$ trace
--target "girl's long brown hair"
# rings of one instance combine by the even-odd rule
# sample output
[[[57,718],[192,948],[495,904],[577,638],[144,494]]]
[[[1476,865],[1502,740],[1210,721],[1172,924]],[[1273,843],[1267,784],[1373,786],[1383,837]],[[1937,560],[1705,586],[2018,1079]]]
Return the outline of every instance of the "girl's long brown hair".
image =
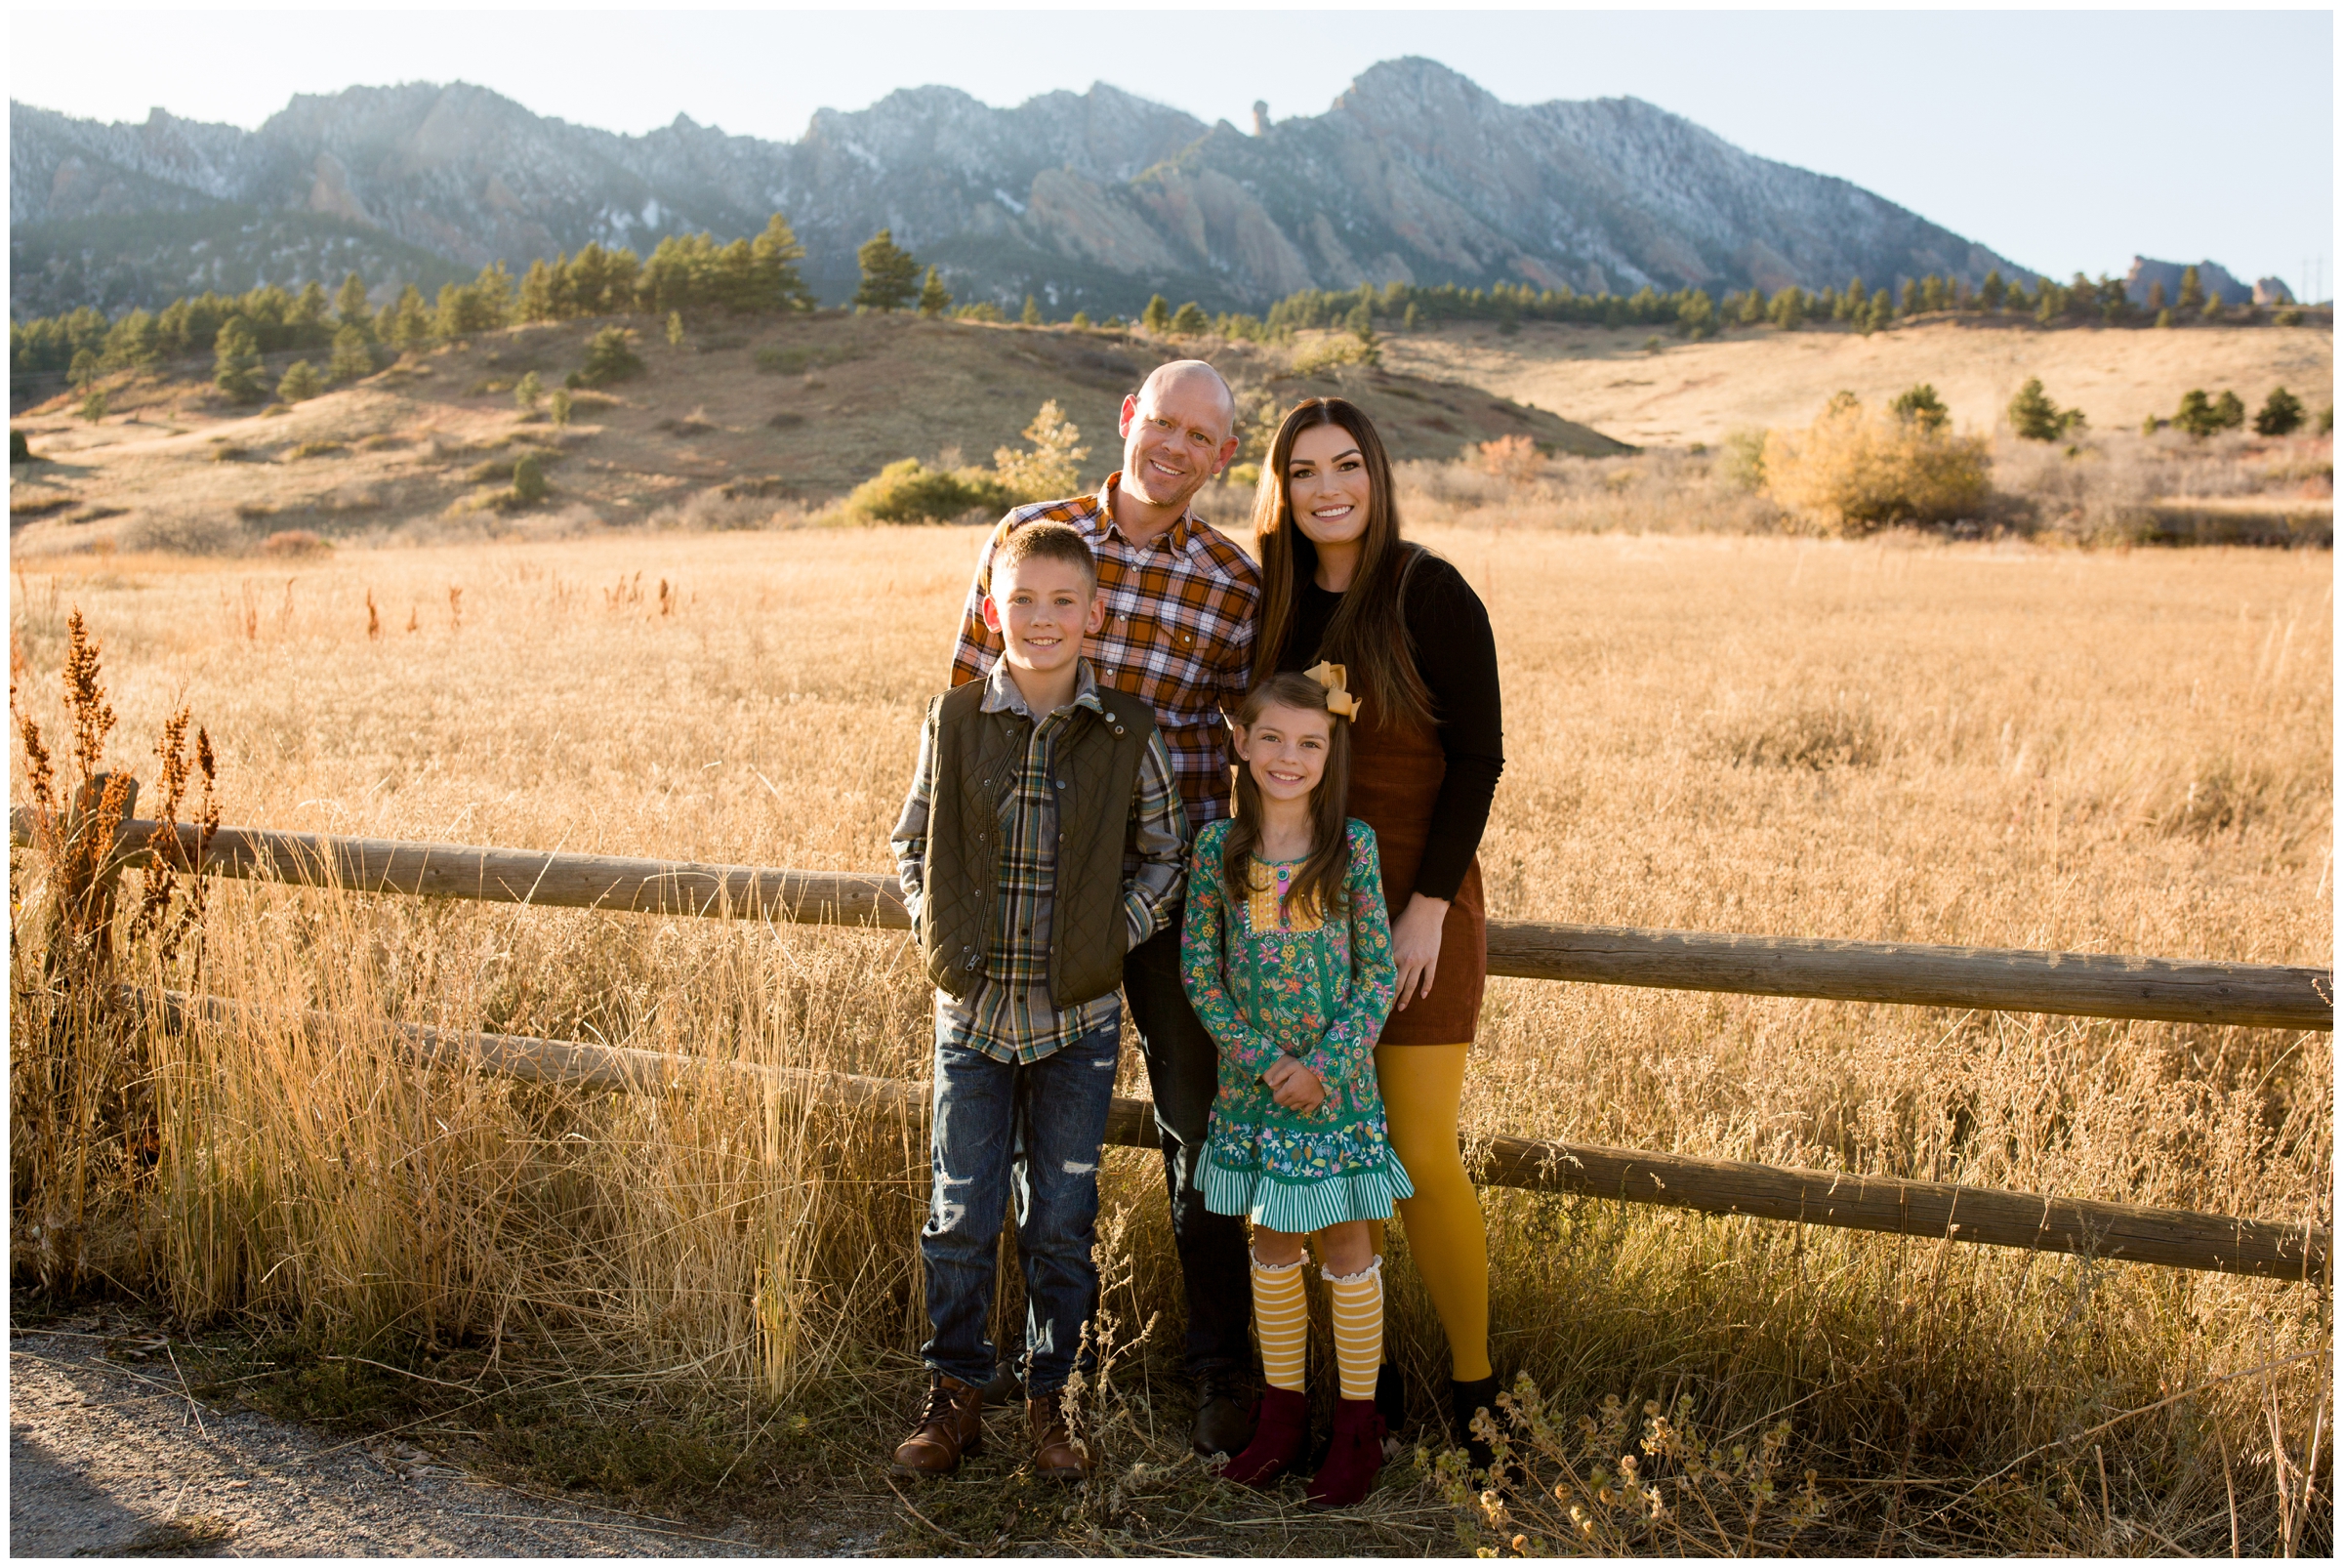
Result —
[[[1354,690],[1369,704],[1365,717],[1373,722],[1431,723],[1432,700],[1418,673],[1402,607],[1402,577],[1418,547],[1402,540],[1391,465],[1373,424],[1356,405],[1340,397],[1312,397],[1295,407],[1277,430],[1255,498],[1254,524],[1261,565],[1262,593],[1252,681],[1256,689],[1276,671],[1278,657],[1294,629],[1306,558],[1314,570],[1315,552],[1293,518],[1289,475],[1295,442],[1303,430],[1338,426],[1354,439],[1366,467],[1370,488],[1361,563],[1327,629],[1318,657],[1346,665]]]
[[[1311,677],[1289,672],[1273,675],[1247,693],[1238,706],[1237,722],[1249,731],[1269,704],[1309,712],[1329,713],[1330,742],[1323,773],[1309,801],[1312,829],[1311,849],[1298,874],[1290,880],[1280,917],[1296,908],[1323,918],[1347,912],[1346,883],[1350,850],[1346,813],[1350,769],[1349,721],[1327,712],[1325,689]],[[1258,846],[1262,810],[1260,791],[1248,762],[1236,770],[1234,818],[1223,847],[1221,875],[1226,897],[1232,906],[1243,905],[1251,896],[1250,863]]]

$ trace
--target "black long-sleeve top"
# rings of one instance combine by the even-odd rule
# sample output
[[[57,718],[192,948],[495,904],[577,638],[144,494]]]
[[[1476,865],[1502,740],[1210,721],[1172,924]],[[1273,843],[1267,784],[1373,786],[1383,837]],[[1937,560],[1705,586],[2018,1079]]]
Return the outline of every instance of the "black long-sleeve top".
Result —
[[[1503,763],[1500,681],[1493,635],[1483,602],[1452,564],[1427,552],[1406,577],[1402,612],[1413,643],[1418,675],[1431,696],[1437,738],[1447,761],[1414,891],[1444,900],[1454,899],[1482,839]],[[1321,660],[1321,640],[1343,597],[1315,585],[1316,554],[1305,537],[1295,540],[1299,586],[1294,630],[1278,661],[1279,670],[1304,671]]]

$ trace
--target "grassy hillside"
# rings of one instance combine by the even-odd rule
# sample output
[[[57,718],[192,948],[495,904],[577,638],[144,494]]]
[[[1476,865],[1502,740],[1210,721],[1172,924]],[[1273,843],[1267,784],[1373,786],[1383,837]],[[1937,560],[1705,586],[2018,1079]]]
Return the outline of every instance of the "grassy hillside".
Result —
[[[110,413],[91,426],[61,396],[15,421],[46,462],[16,471],[11,522],[18,551],[76,549],[95,539],[204,552],[237,548],[275,530],[305,528],[332,538],[478,527],[489,516],[468,509],[492,497],[522,453],[538,453],[555,492],[544,506],[508,521],[522,532],[644,521],[672,509],[756,501],[762,511],[724,519],[743,526],[765,520],[776,507],[818,508],[899,457],[984,463],[1052,398],[1082,430],[1093,476],[1117,461],[1119,402],[1156,363],[1182,352],[1208,352],[1230,378],[1256,433],[1278,408],[1316,392],[1352,396],[1375,417],[1397,458],[1453,457],[1462,445],[1519,433],[1555,451],[1595,455],[1623,449],[1593,432],[1461,383],[1352,364],[1297,376],[1285,350],[1248,345],[1169,345],[1122,334],[826,313],[745,331],[709,331],[676,346],[640,333],[645,374],[582,397],[566,431],[514,407],[514,384],[533,370],[550,390],[580,365],[596,322],[509,329],[408,359],[362,383],[273,412],[226,406],[204,382],[132,378],[109,387]]]
[[[1991,428],[2025,379],[2038,376],[2060,406],[2080,406],[2097,430],[2136,429],[2148,414],[2169,417],[2186,390],[2232,388],[2254,408],[2274,386],[2284,385],[2315,411],[2333,401],[2332,327],[2190,327],[2175,329],[2043,329],[2025,321],[1920,323],[1866,337],[1844,328],[1739,328],[1706,343],[1665,338],[1651,349],[1652,331],[1528,323],[1510,337],[1477,324],[1395,336],[1386,344],[1386,360],[1397,370],[1461,380],[1560,414],[1636,446],[1717,442],[1735,428],[1804,424],[1841,388],[1876,404],[1922,381],[1933,384],[1961,427]]]

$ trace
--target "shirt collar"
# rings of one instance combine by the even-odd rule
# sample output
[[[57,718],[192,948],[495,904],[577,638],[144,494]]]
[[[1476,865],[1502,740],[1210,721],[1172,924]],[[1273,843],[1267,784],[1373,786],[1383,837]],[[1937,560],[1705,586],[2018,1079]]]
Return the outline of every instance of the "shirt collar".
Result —
[[[1032,721],[1037,719],[1009,672],[1007,661],[1005,655],[996,661],[988,677],[986,693],[980,704],[980,712],[1010,712]],[[1095,713],[1104,713],[1090,664],[1086,656],[1078,660],[1076,690],[1070,706],[1087,708]]]
[[[1118,469],[1107,475],[1092,503],[1098,513],[1097,525],[1101,534],[1112,532],[1130,544],[1128,537],[1121,534],[1112,510],[1113,497],[1122,477],[1122,471]],[[1174,554],[1185,554],[1201,521],[1195,517],[1192,503],[1159,539]]]

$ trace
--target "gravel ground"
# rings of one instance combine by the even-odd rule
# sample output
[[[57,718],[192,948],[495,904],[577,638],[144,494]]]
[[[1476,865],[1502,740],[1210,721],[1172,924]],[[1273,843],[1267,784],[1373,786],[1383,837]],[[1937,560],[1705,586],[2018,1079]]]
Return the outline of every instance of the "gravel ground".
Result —
[[[166,1343],[133,1366],[106,1360],[104,1346],[123,1338],[87,1319],[11,1334],[10,1374],[10,1556],[715,1556],[855,1553],[876,1545],[874,1531],[843,1532],[809,1522],[785,1543],[756,1539],[747,1520],[713,1536],[681,1523],[485,1482],[390,1436],[345,1442],[245,1408],[199,1402],[187,1396]]]

